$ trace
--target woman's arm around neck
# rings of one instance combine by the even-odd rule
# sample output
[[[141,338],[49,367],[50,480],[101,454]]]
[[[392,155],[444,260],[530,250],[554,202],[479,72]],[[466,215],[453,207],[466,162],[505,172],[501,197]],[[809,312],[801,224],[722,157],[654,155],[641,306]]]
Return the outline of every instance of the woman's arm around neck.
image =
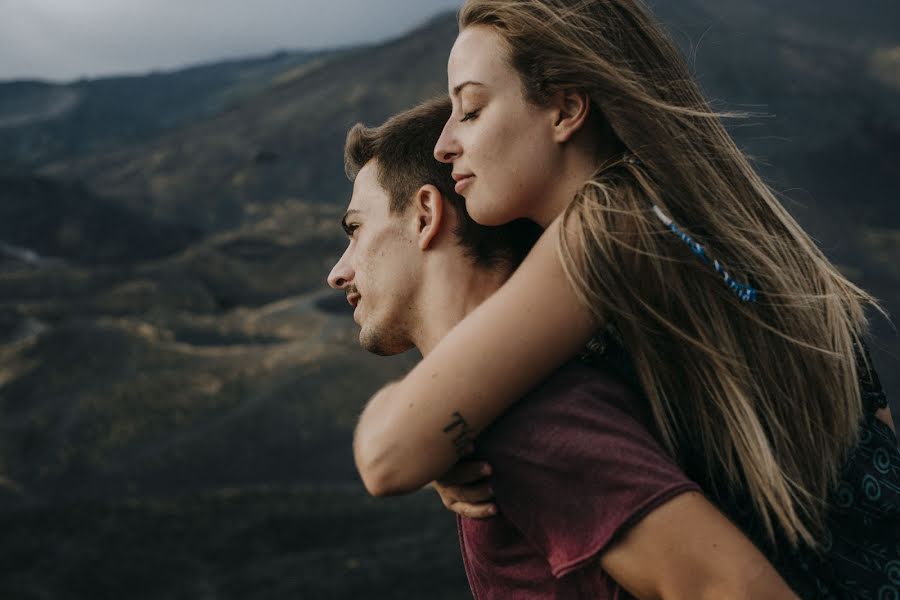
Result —
[[[567,278],[557,250],[560,219],[550,225],[520,267],[498,291],[461,321],[406,377],[383,388],[370,400],[359,420],[354,441],[354,454],[357,467],[368,490],[375,495],[392,495],[410,492],[443,475],[470,447],[475,436],[583,347],[597,327],[589,309],[582,304]]]

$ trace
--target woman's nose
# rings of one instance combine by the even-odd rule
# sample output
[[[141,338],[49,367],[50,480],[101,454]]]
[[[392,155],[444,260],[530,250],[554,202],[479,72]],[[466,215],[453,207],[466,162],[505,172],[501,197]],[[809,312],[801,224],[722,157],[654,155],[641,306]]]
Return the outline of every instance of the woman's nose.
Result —
[[[450,122],[448,121],[443,130],[435,146],[433,155],[437,161],[444,163],[452,163],[459,155],[461,150],[458,143],[455,138]]]

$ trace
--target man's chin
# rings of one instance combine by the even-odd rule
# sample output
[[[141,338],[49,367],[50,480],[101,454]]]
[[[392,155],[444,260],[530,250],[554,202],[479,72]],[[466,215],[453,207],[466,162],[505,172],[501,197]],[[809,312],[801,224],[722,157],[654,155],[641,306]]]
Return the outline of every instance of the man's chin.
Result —
[[[369,346],[364,348],[374,355],[385,357],[393,356],[401,352],[377,346]]]
[[[360,332],[359,341],[362,348],[371,353],[381,356],[391,356],[402,353],[408,350],[412,347],[411,343],[401,341],[392,336],[388,336],[380,335],[376,332],[368,331],[363,327]]]

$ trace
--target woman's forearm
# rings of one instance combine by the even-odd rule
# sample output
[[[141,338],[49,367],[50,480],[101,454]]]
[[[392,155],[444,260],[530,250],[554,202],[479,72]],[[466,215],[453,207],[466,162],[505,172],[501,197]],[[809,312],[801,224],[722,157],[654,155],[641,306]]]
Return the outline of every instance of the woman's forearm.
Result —
[[[412,492],[429,483],[447,471],[453,463],[436,475],[432,475],[436,463],[432,460],[423,460],[416,446],[442,446],[450,439],[455,453],[451,459],[455,462],[473,451],[474,431],[460,412],[454,413],[435,439],[431,439],[426,433],[413,431],[414,422],[406,427],[408,416],[396,410],[400,405],[396,395],[401,382],[393,382],[383,387],[369,402],[361,415],[355,432],[353,448],[356,465],[365,486],[372,496],[398,495]]]

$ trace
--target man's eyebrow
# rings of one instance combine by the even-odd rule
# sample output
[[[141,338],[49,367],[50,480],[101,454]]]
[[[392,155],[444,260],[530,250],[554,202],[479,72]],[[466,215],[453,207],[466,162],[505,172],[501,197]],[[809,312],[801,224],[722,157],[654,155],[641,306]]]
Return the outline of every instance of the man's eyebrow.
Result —
[[[483,86],[486,84],[472,80],[468,80],[462,83],[461,83],[453,88],[451,95],[457,97],[464,87],[471,85]]]
[[[349,235],[351,234],[350,228],[347,222],[348,217],[361,213],[361,211],[357,209],[349,209],[344,215],[341,221],[341,225],[344,231]]]

